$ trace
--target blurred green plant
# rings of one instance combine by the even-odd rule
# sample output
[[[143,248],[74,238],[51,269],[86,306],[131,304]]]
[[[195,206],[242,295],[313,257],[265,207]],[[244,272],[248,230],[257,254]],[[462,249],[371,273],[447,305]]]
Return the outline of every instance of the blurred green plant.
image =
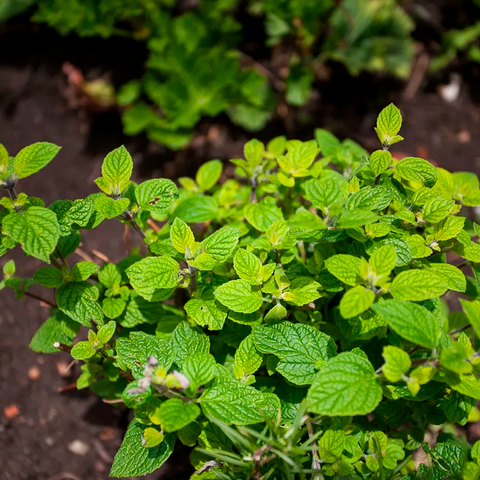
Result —
[[[128,36],[147,42],[149,54],[146,75],[123,86],[118,93],[118,103],[125,108],[124,118],[125,132],[131,136],[145,131],[149,138],[173,149],[181,148],[191,140],[193,129],[202,117],[213,117],[225,112],[232,122],[250,131],[260,130],[271,117],[278,103],[283,102],[293,106],[301,106],[307,103],[314,82],[326,61],[342,62],[353,76],[363,71],[386,72],[404,78],[408,75],[413,52],[413,41],[410,36],[414,24],[396,0],[253,0],[242,3],[238,0],[203,0],[194,7],[172,0],[37,0],[32,20],[46,23],[62,34],[73,32],[81,36]],[[258,62],[241,52],[253,44],[260,52]]]

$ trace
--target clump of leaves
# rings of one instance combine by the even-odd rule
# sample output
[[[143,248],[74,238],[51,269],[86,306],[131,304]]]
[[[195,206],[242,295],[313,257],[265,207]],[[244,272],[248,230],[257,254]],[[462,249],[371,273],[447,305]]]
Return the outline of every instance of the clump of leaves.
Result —
[[[308,103],[314,80],[325,77],[325,62],[342,62],[353,76],[365,71],[382,71],[404,78],[408,76],[414,49],[411,34],[413,22],[396,0],[345,0],[340,2],[329,0],[251,0],[247,2],[232,0],[221,2],[205,0],[187,8],[182,2],[171,0],[29,0],[24,6],[36,4],[32,20],[45,23],[63,34],[74,32],[81,36],[129,36],[146,43],[149,52],[146,75],[122,86],[118,94],[118,104],[125,108],[123,119],[125,132],[131,136],[144,131],[150,139],[174,149],[182,148],[190,142],[194,128],[202,117],[213,117],[226,113],[232,122],[250,131],[262,129],[275,112],[277,105],[286,103],[298,107]],[[12,14],[19,10],[15,2],[7,2],[7,9],[15,7]],[[264,24],[265,36],[258,32]]]
[[[201,166],[195,178],[179,178],[180,188],[168,179],[151,179],[137,185],[129,179],[134,165],[124,146],[106,156],[97,184],[101,192],[76,200],[58,200],[47,207],[41,199],[16,192],[17,182],[47,165],[60,150],[54,144],[38,143],[24,148],[13,157],[0,147],[0,180],[9,195],[1,199],[1,255],[19,244],[26,254],[48,263],[29,278],[18,276],[12,259],[4,264],[2,287],[11,287],[18,298],[32,296],[31,287],[53,289],[55,301],[45,300],[52,313],[30,342],[36,352],[67,350],[82,363],[77,385],[131,408],[135,414],[111,469],[114,477],[140,476],[156,470],[167,460],[177,441],[193,448],[190,459],[196,471],[191,479],[407,479],[480,478],[480,443],[470,446],[455,427],[480,418],[475,405],[480,398],[480,279],[479,226],[461,215],[462,208],[480,205],[479,179],[473,173],[451,173],[420,158],[393,159],[388,147],[400,140],[401,114],[393,104],[381,111],[375,127],[382,147],[369,155],[354,141],[340,141],[325,130],[316,130],[316,140],[304,142],[277,137],[265,146],[255,139],[245,145],[244,158],[234,159],[235,177],[220,183],[222,163],[216,159]],[[74,253],[86,231],[114,218],[133,228],[144,244],[116,263],[78,262]],[[416,467],[412,454],[423,447],[429,462]],[[461,311],[450,311],[447,295],[460,295]],[[82,325],[88,333],[77,336]]]

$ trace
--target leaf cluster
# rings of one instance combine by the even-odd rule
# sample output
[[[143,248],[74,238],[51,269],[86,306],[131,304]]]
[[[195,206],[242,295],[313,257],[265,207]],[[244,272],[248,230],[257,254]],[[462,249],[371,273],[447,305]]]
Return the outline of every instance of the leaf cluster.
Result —
[[[16,192],[18,180],[37,172],[51,161],[60,148],[44,142],[28,146],[13,157],[0,147],[0,180],[9,195],[1,199],[1,256],[18,244],[26,254],[47,263],[30,278],[20,277],[12,260],[4,263],[2,288],[11,287],[19,299],[29,295],[35,284],[54,291],[51,314],[30,342],[36,352],[67,350],[82,363],[77,388],[89,388],[107,400],[122,401],[135,415],[112,467],[112,477],[141,476],[161,467],[178,441],[192,448],[191,461],[197,471],[191,479],[229,478],[278,479],[330,478],[335,479],[476,479],[480,474],[478,443],[471,447],[457,432],[456,427],[478,419],[477,402],[480,398],[480,265],[479,226],[461,214],[466,208],[480,205],[480,184],[476,175],[465,172],[451,173],[415,156],[397,160],[388,152],[391,145],[402,140],[400,111],[391,104],[379,114],[376,129],[382,148],[369,154],[349,139],[342,142],[327,131],[316,130],[316,140],[304,142],[277,137],[265,145],[254,139],[245,145],[243,158],[233,159],[234,177],[221,182],[224,166],[217,159],[202,165],[195,178],[179,178],[180,188],[169,179],[151,179],[139,184],[131,181],[132,159],[123,146],[106,155],[97,184],[101,191],[82,200],[58,200],[47,207],[41,199]],[[74,253],[84,233],[112,217],[139,234],[143,245],[116,263],[77,262]],[[430,462],[417,468],[411,456],[422,447]],[[451,292],[460,295],[461,311],[450,311]],[[443,426],[435,444],[426,442],[437,425]],[[82,325],[88,328],[87,339],[76,337]]]

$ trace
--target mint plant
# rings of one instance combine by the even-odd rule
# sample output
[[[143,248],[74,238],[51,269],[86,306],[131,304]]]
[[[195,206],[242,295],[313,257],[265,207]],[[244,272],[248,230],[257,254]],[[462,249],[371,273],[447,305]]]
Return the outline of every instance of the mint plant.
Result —
[[[22,278],[11,259],[4,264],[2,287],[12,288],[17,298],[32,296],[31,287],[41,285],[51,314],[30,342],[35,352],[68,351],[82,365],[77,388],[89,388],[108,401],[123,402],[134,414],[111,470],[112,477],[136,477],[155,471],[168,459],[178,441],[191,448],[192,479],[369,479],[373,480],[476,479],[480,477],[480,441],[470,446],[457,427],[480,418],[476,405],[480,397],[480,266],[479,225],[462,215],[460,210],[480,204],[478,176],[468,172],[451,173],[415,156],[397,160],[388,152],[391,145],[402,140],[400,111],[391,104],[380,113],[376,127],[380,148],[369,154],[351,140],[341,141],[325,130],[316,130],[316,140],[304,142],[277,137],[265,145],[254,139],[245,145],[244,158],[234,159],[235,176],[222,182],[222,163],[216,159],[201,166],[195,178],[179,178],[180,189],[169,179],[151,179],[139,184],[130,181],[133,160],[123,146],[107,155],[96,183],[101,191],[81,200],[58,200],[47,207],[41,199],[16,191],[22,179],[37,172],[54,158],[60,148],[45,142],[26,147],[13,157],[0,147],[0,180],[8,195],[1,198],[1,255],[18,245],[29,255],[47,263],[30,278]],[[83,235],[105,221],[121,221],[139,235],[143,245],[116,263],[77,262],[74,253]],[[423,449],[429,461],[419,464],[415,451]],[[450,309],[460,295],[458,309]]]

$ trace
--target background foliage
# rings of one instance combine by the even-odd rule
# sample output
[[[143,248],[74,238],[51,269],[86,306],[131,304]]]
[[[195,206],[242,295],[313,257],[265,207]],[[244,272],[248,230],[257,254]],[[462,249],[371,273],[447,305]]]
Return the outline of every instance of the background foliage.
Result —
[[[322,75],[322,65],[328,61],[341,62],[353,76],[365,71],[383,72],[403,78],[408,76],[414,50],[413,40],[410,35],[414,24],[396,0],[347,0],[343,1],[253,0],[242,2],[235,0],[210,1],[204,0],[195,8],[173,0],[154,1],[150,0],[36,0],[22,3],[23,7],[32,6],[32,21],[46,23],[62,34],[74,33],[83,36],[98,36],[106,38],[116,35],[132,37],[147,44],[148,54],[145,77],[126,83],[118,93],[118,103],[126,108],[123,117],[125,132],[131,136],[145,131],[150,139],[174,149],[180,148],[190,142],[192,130],[202,117],[213,117],[225,112],[233,123],[251,131],[263,128],[279,105],[302,106],[308,102],[313,82]],[[19,12],[21,5],[7,2],[0,13],[0,19]],[[249,53],[255,45],[254,59]]]

